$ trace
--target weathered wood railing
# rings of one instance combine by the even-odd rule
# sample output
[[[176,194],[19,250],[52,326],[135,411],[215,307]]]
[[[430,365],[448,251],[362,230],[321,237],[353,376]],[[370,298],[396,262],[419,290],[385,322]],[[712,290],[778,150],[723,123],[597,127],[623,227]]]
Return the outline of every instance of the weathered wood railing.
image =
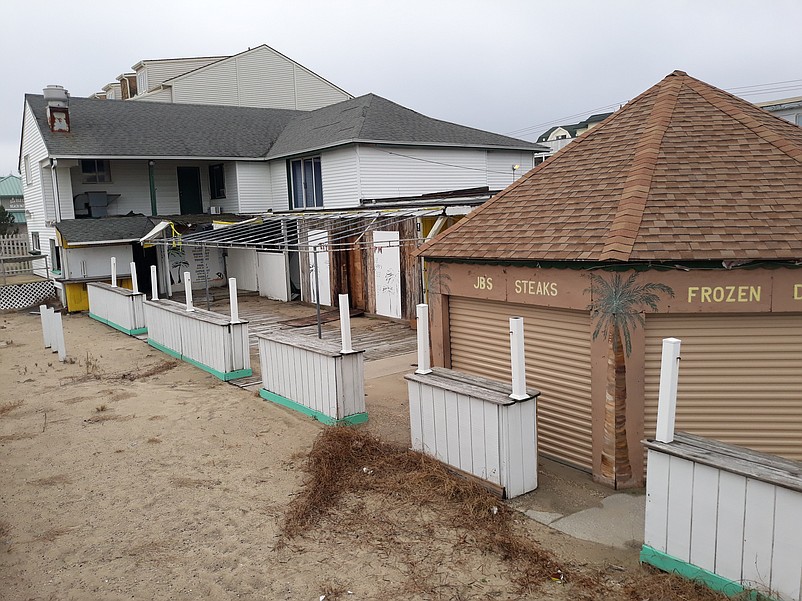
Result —
[[[648,451],[647,491],[645,531],[641,560],[658,568],[700,581],[731,596],[750,589],[778,599],[802,601],[802,464],[797,462],[685,433],[674,434],[674,420],[678,375],[679,340],[667,338],[664,342],[656,440],[644,441]]]
[[[405,377],[408,383],[412,448],[432,456],[449,465],[499,487],[507,498],[518,496],[537,488],[537,463],[536,401],[539,391],[530,389],[524,399],[510,399],[511,388],[495,381],[442,368],[433,368],[429,374],[410,374]]]
[[[143,334],[147,332],[144,308],[145,295],[126,288],[116,287],[100,282],[88,282],[87,288],[89,303],[89,316],[94,319],[132,336]]]

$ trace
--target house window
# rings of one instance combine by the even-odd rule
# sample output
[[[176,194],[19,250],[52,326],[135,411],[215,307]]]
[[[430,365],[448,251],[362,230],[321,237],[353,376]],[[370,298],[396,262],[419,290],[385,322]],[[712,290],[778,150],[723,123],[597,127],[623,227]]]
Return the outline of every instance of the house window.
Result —
[[[535,156],[533,160],[533,167],[538,165],[544,162],[547,157],[543,156]]]
[[[23,158],[24,166],[24,172],[26,186],[31,184],[31,174],[30,161],[30,157],[27,153]]]
[[[32,232],[31,235],[31,242],[32,250],[39,251],[41,251],[39,233],[37,232]]]
[[[93,159],[81,160],[82,183],[104,183],[111,182],[110,165],[108,160]]]
[[[226,197],[225,188],[225,181],[224,166],[221,164],[209,165],[209,176],[211,199],[223,199]]]
[[[319,156],[294,160],[290,161],[290,185],[292,201],[292,207],[297,209],[323,207],[323,194],[321,172],[321,161]]]

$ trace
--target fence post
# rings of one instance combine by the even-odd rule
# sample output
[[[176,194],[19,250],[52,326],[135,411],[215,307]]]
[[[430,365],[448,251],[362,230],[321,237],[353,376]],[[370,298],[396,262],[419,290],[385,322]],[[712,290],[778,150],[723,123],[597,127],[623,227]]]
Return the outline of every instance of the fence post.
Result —
[[[59,312],[53,312],[55,335],[57,342],[57,349],[59,361],[64,362],[66,358],[66,347],[63,329],[62,314]]]
[[[341,332],[341,354],[353,353],[351,334],[349,294],[339,294],[339,305]]]
[[[111,286],[115,288],[117,287],[117,276],[116,257],[111,257]]]
[[[50,330],[48,320],[48,309],[46,305],[40,305],[39,308],[43,335],[44,347],[47,348],[51,347]]]
[[[150,270],[151,278],[152,300],[158,300],[158,291],[157,270],[156,265],[151,265]]]
[[[135,294],[139,292],[138,281],[136,267],[136,263],[131,261],[130,265],[130,269],[132,284],[132,290]]]
[[[231,277],[228,281],[229,286],[230,308],[230,323],[234,324],[239,322],[238,303],[237,287],[236,278]]]
[[[512,392],[509,397],[516,400],[522,400],[527,398],[524,344],[523,317],[510,317],[510,324],[512,383]]]
[[[184,272],[185,297],[186,299],[186,311],[191,312],[195,311],[193,304],[192,292],[191,283],[191,277],[190,272]]]
[[[657,423],[655,440],[666,443],[673,442],[674,436],[677,391],[681,340],[674,338],[667,338],[663,340],[658,403]]]
[[[420,374],[428,374],[432,372],[430,361],[430,351],[429,346],[430,342],[429,335],[428,304],[417,304],[416,309],[417,345],[418,367],[414,373]]]

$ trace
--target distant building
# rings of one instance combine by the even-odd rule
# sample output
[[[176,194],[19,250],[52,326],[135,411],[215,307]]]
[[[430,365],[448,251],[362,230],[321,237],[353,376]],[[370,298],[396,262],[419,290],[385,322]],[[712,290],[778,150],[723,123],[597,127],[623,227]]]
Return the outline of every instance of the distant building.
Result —
[[[22,187],[21,178],[14,175],[9,175],[4,177],[0,177],[0,205],[13,215],[16,229],[18,234],[27,235],[27,229]]]
[[[802,96],[756,103],[757,106],[775,115],[799,126],[802,126]]]
[[[551,151],[550,155],[555,153],[581,134],[597,125],[614,113],[611,112],[592,115],[584,120],[574,124],[559,125],[552,127],[545,132],[537,139],[537,143],[549,147]]]

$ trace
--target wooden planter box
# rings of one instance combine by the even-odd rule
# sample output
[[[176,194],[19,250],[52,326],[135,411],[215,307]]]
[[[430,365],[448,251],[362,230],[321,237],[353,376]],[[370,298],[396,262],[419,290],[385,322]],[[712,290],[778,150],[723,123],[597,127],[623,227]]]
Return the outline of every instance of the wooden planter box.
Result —
[[[89,316],[94,319],[132,336],[147,333],[143,303],[145,299],[144,293],[136,293],[129,289],[120,287],[113,287],[109,284],[102,282],[91,282],[86,284],[87,288],[89,307]]]
[[[260,359],[263,387],[260,391],[262,398],[293,409],[310,416],[326,424],[354,424],[366,422],[368,418],[365,408],[363,350],[342,355],[340,345],[306,336],[296,335],[289,332],[274,332],[266,335],[258,335]]]
[[[148,324],[148,344],[170,355],[192,364],[225,381],[253,375],[250,365],[248,321],[231,324],[228,316],[199,309],[188,312],[184,304],[168,300],[149,301],[145,299],[144,306],[146,323]]]
[[[640,561],[700,581],[731,596],[750,588],[779,599],[802,600],[802,463],[679,432],[671,443],[644,441],[648,451],[647,493],[645,539]]]
[[[536,390],[528,390],[529,397],[520,401],[509,398],[510,387],[494,381],[442,368],[434,368],[431,374],[412,374],[405,376],[408,381],[412,448],[432,456],[449,465],[498,487],[508,499],[537,489],[537,443],[536,400],[540,393]]]

